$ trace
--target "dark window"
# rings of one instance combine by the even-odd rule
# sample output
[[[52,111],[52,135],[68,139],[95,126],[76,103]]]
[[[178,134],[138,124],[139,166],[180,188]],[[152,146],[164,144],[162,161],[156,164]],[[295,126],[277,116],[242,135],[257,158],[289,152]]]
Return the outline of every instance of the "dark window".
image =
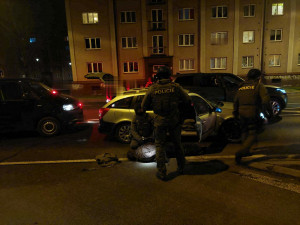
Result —
[[[22,99],[22,94],[21,87],[16,83],[4,83],[6,84],[2,84],[1,87],[2,93],[4,100],[18,100]]]
[[[96,48],[96,46],[95,39],[93,37],[91,40],[91,44],[92,48]]]
[[[216,78],[215,76],[208,76],[204,75],[200,75],[196,77],[195,78],[195,84],[193,85],[196,85],[200,87],[217,87],[217,82],[215,82]]]
[[[193,86],[194,82],[193,77],[178,77],[175,82],[178,83],[183,86]]]
[[[203,115],[201,114],[209,113],[210,111],[210,107],[207,102],[205,102],[202,98],[195,96],[191,96],[193,104],[194,104],[194,107],[198,115]]]
[[[125,109],[129,109],[132,101],[133,97],[129,97],[122,99],[115,102],[108,106],[108,108],[116,108]]]
[[[235,87],[237,88],[243,81],[239,78],[237,78],[233,76],[223,76],[223,81],[225,86],[228,87]]]

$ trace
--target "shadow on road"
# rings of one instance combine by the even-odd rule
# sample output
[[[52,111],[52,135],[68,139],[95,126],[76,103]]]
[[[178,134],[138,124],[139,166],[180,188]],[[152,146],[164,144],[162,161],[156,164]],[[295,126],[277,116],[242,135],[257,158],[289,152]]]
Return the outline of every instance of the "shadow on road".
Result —
[[[211,175],[215,174],[228,170],[229,166],[223,162],[219,160],[209,160],[211,161],[199,162],[190,162],[186,164],[183,175]],[[167,175],[167,181],[171,180],[177,177],[178,176],[182,176],[177,172],[172,172]]]

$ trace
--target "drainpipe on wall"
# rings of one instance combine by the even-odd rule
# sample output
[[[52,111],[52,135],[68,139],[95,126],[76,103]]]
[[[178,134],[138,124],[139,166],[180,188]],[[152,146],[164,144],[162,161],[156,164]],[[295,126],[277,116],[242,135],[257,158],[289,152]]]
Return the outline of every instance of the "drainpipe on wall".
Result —
[[[265,30],[266,14],[266,0],[263,0],[262,15],[261,33],[261,38],[260,61],[260,67],[261,67],[260,69],[263,75],[265,74],[265,70],[264,57],[264,44]]]
[[[109,16],[110,18],[110,29],[111,41],[112,67],[113,75],[115,75],[118,77],[114,77],[114,85],[116,88],[116,95],[117,95],[122,91],[120,85],[119,78],[120,80],[119,67],[119,60],[118,49],[117,30],[117,25],[116,21],[117,17],[116,6],[116,0],[110,1],[112,0],[108,0],[109,4],[109,12],[111,12]]]

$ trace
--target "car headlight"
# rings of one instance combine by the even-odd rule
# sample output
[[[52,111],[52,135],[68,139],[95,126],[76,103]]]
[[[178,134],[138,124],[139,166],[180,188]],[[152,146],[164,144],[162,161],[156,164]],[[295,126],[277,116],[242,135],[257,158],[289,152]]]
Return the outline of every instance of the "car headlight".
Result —
[[[284,94],[286,94],[286,91],[284,89],[278,88],[276,90]]]
[[[75,109],[74,105],[72,104],[64,104],[63,106],[63,110],[66,111],[70,111]]]

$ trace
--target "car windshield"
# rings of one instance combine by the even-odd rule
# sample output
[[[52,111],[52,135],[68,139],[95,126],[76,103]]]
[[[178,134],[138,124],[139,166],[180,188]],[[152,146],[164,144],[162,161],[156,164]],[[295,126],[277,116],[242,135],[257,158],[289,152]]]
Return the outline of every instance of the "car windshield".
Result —
[[[34,92],[40,96],[43,95],[49,95],[52,91],[52,89],[46,85],[40,82],[34,81],[33,81],[29,83],[30,87],[34,90]]]

